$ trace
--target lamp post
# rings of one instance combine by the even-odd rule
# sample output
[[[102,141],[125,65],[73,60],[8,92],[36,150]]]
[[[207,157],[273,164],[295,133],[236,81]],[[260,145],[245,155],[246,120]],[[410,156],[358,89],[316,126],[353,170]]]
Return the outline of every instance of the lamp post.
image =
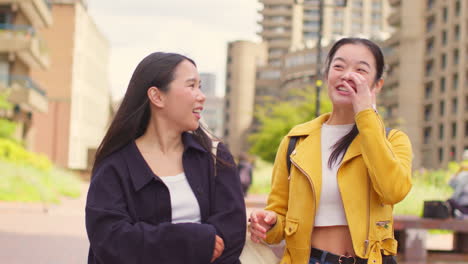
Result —
[[[335,0],[335,5],[326,5],[323,3],[327,0],[318,0],[319,4],[319,25],[317,41],[316,50],[317,54],[316,67],[316,80],[315,84],[316,92],[316,100],[315,115],[318,116],[320,115],[320,95],[323,82],[320,78],[322,65],[321,61],[322,53],[322,42],[323,20],[323,12],[325,6],[338,7],[347,7],[347,0]],[[304,4],[304,0],[295,0],[295,4]]]

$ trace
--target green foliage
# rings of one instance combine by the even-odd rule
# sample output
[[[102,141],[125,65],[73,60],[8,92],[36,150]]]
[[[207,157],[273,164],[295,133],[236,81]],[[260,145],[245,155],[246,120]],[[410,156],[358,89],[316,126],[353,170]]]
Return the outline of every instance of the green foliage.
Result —
[[[74,175],[68,172],[59,169],[53,168],[49,171],[45,171],[36,167],[26,164],[17,164],[0,160],[0,200],[5,201],[36,202],[40,201],[48,203],[58,203],[60,196],[79,197],[81,185],[80,180]]]
[[[0,138],[0,160],[10,162],[19,165],[27,165],[44,171],[48,171],[52,168],[52,164],[46,156],[27,151],[26,149],[19,144],[9,139]]]
[[[14,132],[15,132],[16,128],[16,124],[13,122],[9,120],[2,118],[0,118],[0,138],[6,138],[11,139]],[[12,104],[7,101],[7,99],[8,93],[0,93],[0,112],[3,111],[12,109]]]
[[[269,100],[263,105],[257,106],[255,116],[260,124],[258,131],[249,136],[249,141],[252,145],[250,152],[260,157],[264,160],[269,162],[273,162],[280,142],[285,135],[296,125],[312,120],[315,116],[315,94],[310,87],[308,90],[294,90],[290,93],[290,97],[294,97],[294,100],[285,101]],[[329,99],[324,96],[321,102],[321,112],[323,113],[331,111],[331,103]]]

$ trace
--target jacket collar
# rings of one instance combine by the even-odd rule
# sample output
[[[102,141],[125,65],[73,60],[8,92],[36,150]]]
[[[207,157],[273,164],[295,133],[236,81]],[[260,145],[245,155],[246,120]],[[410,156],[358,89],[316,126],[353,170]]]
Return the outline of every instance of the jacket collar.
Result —
[[[153,180],[157,179],[156,175],[153,172],[147,163],[144,159],[136,144],[134,140],[124,147],[123,155],[128,167],[131,180],[135,191],[139,191],[141,189],[146,185]],[[194,149],[201,152],[207,152],[195,139],[192,134],[187,132],[182,134],[182,141],[184,145],[184,154],[187,153],[190,149]]]
[[[307,136],[305,137],[314,136],[318,131],[319,133],[322,126],[330,117],[331,113],[326,113],[306,123],[301,124],[294,127],[288,134],[289,137],[297,136],[302,137]],[[360,141],[361,141],[359,133],[347,149],[345,154],[342,160],[342,164],[361,154]],[[308,147],[304,146],[304,150],[310,148],[312,144],[311,143],[320,149],[320,140],[307,140],[307,137],[304,141],[304,145],[308,145]],[[300,151],[300,149],[297,150]]]

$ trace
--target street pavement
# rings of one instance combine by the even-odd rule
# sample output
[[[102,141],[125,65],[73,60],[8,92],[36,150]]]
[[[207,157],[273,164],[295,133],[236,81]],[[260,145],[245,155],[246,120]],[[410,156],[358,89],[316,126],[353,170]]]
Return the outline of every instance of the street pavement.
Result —
[[[81,197],[77,199],[63,199],[59,205],[49,205],[45,206],[41,204],[0,202],[0,264],[81,264],[86,263],[89,244],[86,235],[84,215],[84,207],[88,185],[83,184]],[[428,247],[432,248],[447,249],[451,248],[451,235],[443,234],[432,236],[428,242]],[[262,208],[266,201],[266,195],[249,195],[246,199],[247,211],[248,215],[255,208]]]

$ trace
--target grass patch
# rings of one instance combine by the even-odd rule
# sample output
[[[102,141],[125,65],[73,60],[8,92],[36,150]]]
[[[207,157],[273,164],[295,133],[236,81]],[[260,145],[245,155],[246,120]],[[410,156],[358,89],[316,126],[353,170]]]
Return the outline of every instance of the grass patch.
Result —
[[[0,200],[5,201],[34,202],[58,203],[61,196],[66,196],[74,198],[79,197],[81,192],[80,188],[81,184],[80,180],[73,174],[64,170],[52,167],[50,170],[43,170],[30,165],[21,165],[0,160]]]

